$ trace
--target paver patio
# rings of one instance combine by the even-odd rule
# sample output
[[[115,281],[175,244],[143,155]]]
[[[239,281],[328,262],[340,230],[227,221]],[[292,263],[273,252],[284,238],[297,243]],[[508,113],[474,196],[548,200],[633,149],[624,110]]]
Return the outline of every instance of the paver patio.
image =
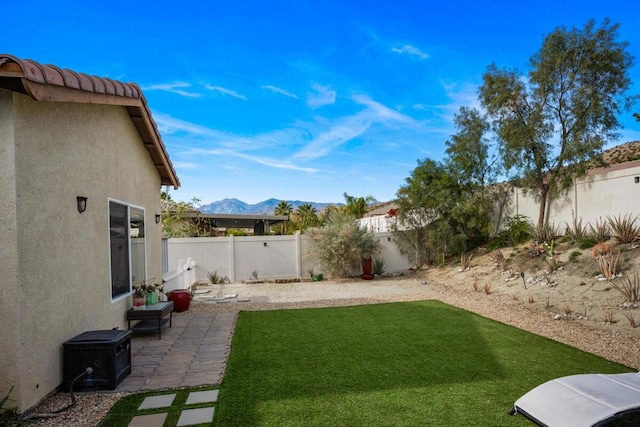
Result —
[[[221,382],[236,316],[236,313],[225,313],[192,315],[188,311],[183,313],[174,313],[173,326],[163,330],[162,339],[158,340],[157,333],[135,333],[132,338],[132,373],[118,385],[115,391],[134,392],[218,384]]]

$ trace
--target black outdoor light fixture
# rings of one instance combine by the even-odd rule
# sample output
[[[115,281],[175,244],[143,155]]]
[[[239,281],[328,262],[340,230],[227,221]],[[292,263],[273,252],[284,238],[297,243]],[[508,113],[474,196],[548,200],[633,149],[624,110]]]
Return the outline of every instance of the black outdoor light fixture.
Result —
[[[77,196],[77,208],[79,213],[83,213],[86,209],[87,203],[87,199],[89,198],[82,196]]]
[[[263,242],[263,246],[266,247],[267,246],[267,242]]]
[[[155,214],[155,222],[156,224],[160,223],[161,215],[159,214]]]

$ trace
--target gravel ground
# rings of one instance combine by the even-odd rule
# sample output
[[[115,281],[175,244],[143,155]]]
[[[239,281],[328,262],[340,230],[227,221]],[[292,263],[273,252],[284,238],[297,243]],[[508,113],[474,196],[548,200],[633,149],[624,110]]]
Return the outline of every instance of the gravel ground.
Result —
[[[427,283],[415,277],[405,277],[369,281],[348,281],[328,282],[230,284],[198,287],[201,292],[196,296],[189,310],[190,314],[266,310],[295,309],[317,307],[326,307],[435,299],[443,302],[569,345],[605,358],[640,370],[640,339],[636,336],[623,334],[613,331],[594,330],[578,322],[553,320],[552,313],[531,311],[523,305],[508,304],[498,298],[490,299],[479,293],[456,290],[444,284],[432,282]],[[29,426],[96,426],[115,402],[126,394],[120,393],[79,393],[76,407],[58,417],[30,421]],[[68,394],[58,393],[45,401],[29,413],[45,413],[65,405],[69,400]]]

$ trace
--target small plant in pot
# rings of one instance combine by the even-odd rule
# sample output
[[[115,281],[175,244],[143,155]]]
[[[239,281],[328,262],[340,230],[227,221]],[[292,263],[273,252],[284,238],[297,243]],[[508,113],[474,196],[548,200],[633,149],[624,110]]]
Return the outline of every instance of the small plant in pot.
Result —
[[[358,245],[362,259],[362,265],[363,273],[361,278],[365,280],[370,280],[374,278],[372,271],[373,260],[372,259],[373,255],[377,254],[381,249],[381,245],[378,240],[373,237],[373,234],[364,232],[366,233],[361,234]]]
[[[140,286],[134,286],[132,295],[133,303],[133,310],[139,310],[144,309],[146,304],[146,291]]]

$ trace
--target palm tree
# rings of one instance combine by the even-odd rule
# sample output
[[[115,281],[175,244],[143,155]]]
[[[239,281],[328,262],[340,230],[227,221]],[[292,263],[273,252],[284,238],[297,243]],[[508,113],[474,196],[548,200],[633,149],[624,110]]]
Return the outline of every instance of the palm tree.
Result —
[[[310,203],[304,203],[298,207],[295,213],[296,217],[301,229],[303,230],[310,227],[316,226],[319,222],[316,210]]]
[[[282,229],[282,233],[286,235],[287,229],[287,223],[293,211],[293,207],[289,202],[282,200],[277,205],[274,210],[274,215],[282,215],[287,216],[287,221],[286,219],[284,223]]]
[[[344,212],[348,214],[353,216],[358,219],[362,218],[368,211],[369,207],[369,204],[376,201],[374,197],[370,195],[365,197],[359,197],[357,198],[349,195],[345,192],[343,195],[347,204],[344,207]]]

